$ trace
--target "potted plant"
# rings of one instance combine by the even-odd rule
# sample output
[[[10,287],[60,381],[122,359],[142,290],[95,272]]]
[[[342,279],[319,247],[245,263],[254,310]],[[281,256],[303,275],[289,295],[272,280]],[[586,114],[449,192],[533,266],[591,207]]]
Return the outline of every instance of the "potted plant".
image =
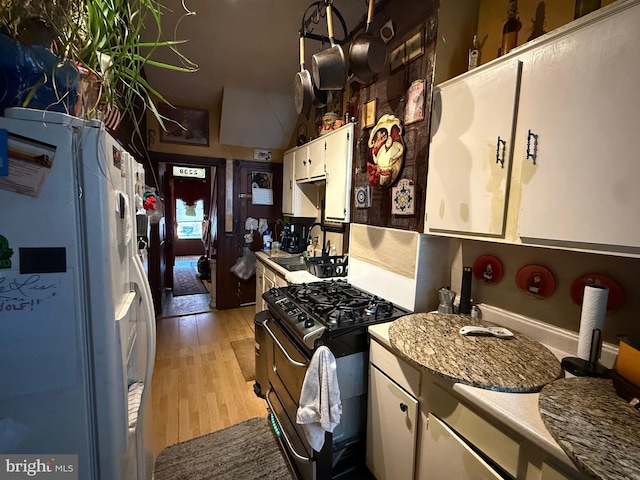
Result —
[[[7,85],[0,97],[23,106],[42,108],[42,100],[34,103],[34,99],[49,98],[49,103],[45,107],[89,118],[102,118],[114,109],[132,119],[135,131],[141,136],[140,125],[146,109],[150,109],[163,127],[162,118],[156,107],[156,101],[167,102],[144,78],[144,67],[163,68],[186,72],[196,71],[197,67],[179,52],[178,47],[184,41],[164,39],[161,25],[162,4],[155,0],[0,0],[0,48],[10,46],[12,53],[18,52],[23,57],[11,58],[3,52],[3,62],[0,67],[7,71],[12,60],[34,64],[41,70],[27,79],[20,78],[21,83],[14,93]],[[150,58],[157,48],[171,48],[176,54],[182,65],[156,62]],[[140,37],[143,29],[158,31],[153,41],[143,42]]]

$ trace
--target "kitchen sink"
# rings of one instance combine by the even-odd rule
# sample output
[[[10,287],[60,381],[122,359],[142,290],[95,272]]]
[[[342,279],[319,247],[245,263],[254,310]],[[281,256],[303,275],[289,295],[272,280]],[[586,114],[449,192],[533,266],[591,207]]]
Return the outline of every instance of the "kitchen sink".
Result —
[[[272,257],[271,260],[286,269],[290,271],[296,271],[307,270],[307,266],[305,261],[302,256],[295,256],[291,257]]]

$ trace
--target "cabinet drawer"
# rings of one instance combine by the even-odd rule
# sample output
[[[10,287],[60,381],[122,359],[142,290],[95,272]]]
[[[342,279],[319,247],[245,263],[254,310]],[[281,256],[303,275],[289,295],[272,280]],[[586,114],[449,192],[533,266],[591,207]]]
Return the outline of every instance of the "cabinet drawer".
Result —
[[[397,357],[396,355],[372,339],[370,346],[370,362],[377,367],[395,382],[412,395],[418,397],[420,390],[420,371],[406,362]]]
[[[425,439],[424,460],[430,470],[429,478],[435,480],[448,480],[452,479],[461,480],[497,480],[505,478],[482,458],[472,448],[441,420],[435,416],[429,413],[428,422],[428,432]]]
[[[437,397],[443,396],[437,403],[450,406],[435,414],[462,437],[512,476],[517,478],[518,462],[520,451],[520,445],[518,441],[503,432],[443,390],[437,384],[433,384],[433,388],[437,390]]]

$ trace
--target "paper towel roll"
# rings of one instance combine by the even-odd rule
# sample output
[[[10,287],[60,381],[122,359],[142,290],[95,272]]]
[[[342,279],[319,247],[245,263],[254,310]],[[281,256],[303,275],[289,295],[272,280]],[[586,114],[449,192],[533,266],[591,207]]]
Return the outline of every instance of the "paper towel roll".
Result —
[[[577,356],[582,359],[588,361],[590,360],[590,355],[593,331],[595,329],[603,330],[607,307],[609,289],[600,285],[587,285],[584,290],[579,333]],[[597,347],[601,344],[601,339]]]

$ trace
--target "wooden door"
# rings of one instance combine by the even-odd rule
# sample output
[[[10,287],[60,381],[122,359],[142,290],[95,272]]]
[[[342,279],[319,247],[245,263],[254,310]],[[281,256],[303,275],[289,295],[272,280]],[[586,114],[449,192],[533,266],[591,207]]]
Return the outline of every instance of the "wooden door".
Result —
[[[233,203],[232,231],[226,231],[224,217],[219,217],[216,295],[218,309],[236,308],[242,305],[254,303],[256,298],[256,278],[253,274],[249,279],[243,280],[229,270],[242,255],[245,246],[244,235],[249,232],[245,230],[245,223],[248,217],[267,220],[269,230],[273,232],[276,220],[282,217],[282,164],[234,160],[233,165],[233,183],[230,197]],[[262,183],[267,181],[272,191],[273,205],[260,205],[252,203],[252,183],[257,177]],[[225,205],[225,196],[228,186],[224,185],[225,174],[220,174],[218,205]],[[245,244],[253,252],[262,249],[262,236],[255,230],[252,243]]]

